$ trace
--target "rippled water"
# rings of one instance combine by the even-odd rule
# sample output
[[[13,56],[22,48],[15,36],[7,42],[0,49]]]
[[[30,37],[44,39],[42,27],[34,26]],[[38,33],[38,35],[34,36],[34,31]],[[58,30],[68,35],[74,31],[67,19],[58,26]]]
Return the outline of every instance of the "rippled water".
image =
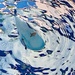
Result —
[[[51,0],[47,2],[41,0],[41,3],[40,0],[10,0],[4,1],[6,0],[0,0],[0,75],[75,75],[75,60],[74,62],[75,56],[75,13],[74,0],[72,5],[72,1],[65,0],[67,1],[62,0],[62,1],[59,0],[58,3],[54,1]],[[60,11],[62,10],[60,9],[64,10],[65,11]],[[53,10],[48,10],[51,9]],[[47,9],[46,7],[47,5]],[[61,9],[60,8],[61,6]],[[58,11],[55,11],[56,10]]]

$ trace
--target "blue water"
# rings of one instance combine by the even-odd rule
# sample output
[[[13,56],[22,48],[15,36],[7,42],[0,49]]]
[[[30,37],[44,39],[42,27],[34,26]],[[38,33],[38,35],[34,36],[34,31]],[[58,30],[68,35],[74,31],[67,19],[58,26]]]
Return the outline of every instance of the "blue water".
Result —
[[[24,43],[22,44],[27,46],[26,47],[32,50],[42,50],[40,49],[44,48],[45,44],[42,38],[40,37],[42,36],[38,36],[40,35],[36,32],[37,33],[33,36],[30,36],[32,35],[30,34],[35,32],[35,30],[30,28],[24,21],[20,21],[22,20],[20,19],[16,17],[15,16],[16,24],[20,35],[21,41]]]
[[[10,10],[9,9],[5,9],[5,10],[2,11],[4,12],[10,12]]]
[[[18,8],[26,8],[27,7],[36,5],[35,2],[33,2],[26,0],[20,0],[19,3],[18,1],[16,6],[13,2],[6,2],[6,5],[13,6],[14,6]],[[0,3],[0,8],[4,8],[5,6],[5,5],[1,3],[2,2],[4,2],[4,0],[0,0],[0,1],[1,5]],[[11,12],[7,9],[6,9],[2,12]]]
[[[2,4],[0,4],[0,8],[4,8],[5,6]]]
[[[36,5],[35,4],[35,2],[27,2],[32,6]]]
[[[18,8],[23,8],[28,6],[27,3],[27,1],[20,1],[22,2],[17,2],[19,3],[15,6]]]
[[[16,7],[19,8],[30,7],[27,5],[34,6],[35,4],[34,2],[22,1],[21,1],[17,3]],[[28,2],[28,3],[27,4],[27,2]]]
[[[31,30],[30,32],[30,30],[26,30],[24,34],[24,35],[21,36],[21,38],[23,38],[26,45],[29,49],[36,50],[42,50],[40,49],[44,48],[45,43],[44,42],[42,38],[37,34],[34,36],[30,37]],[[28,33],[28,31],[29,31],[29,32]],[[26,38],[26,36],[27,36],[27,37]]]
[[[0,0],[0,2],[3,2],[5,0]]]

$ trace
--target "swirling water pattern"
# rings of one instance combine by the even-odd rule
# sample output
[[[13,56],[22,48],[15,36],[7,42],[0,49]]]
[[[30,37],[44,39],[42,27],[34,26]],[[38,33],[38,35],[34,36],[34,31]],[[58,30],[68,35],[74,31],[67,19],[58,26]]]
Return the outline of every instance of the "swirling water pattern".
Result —
[[[63,0],[52,0],[45,0],[49,2],[46,2],[43,0],[29,0],[30,4],[29,4],[27,0],[17,0],[16,1],[12,0],[8,0],[4,2],[4,0],[1,0],[0,13],[0,75],[75,75],[75,60],[74,62],[75,56],[75,35],[75,8],[71,3],[73,2],[74,4],[74,0],[73,1]],[[27,30],[29,29],[34,30],[43,40],[45,42],[45,46],[40,50],[33,50],[31,49],[27,46],[25,38],[22,37],[28,37],[32,36],[34,38],[36,34],[32,34]],[[56,9],[60,8],[67,9],[61,12],[61,10],[56,11],[56,14],[55,11]],[[42,6],[47,5],[47,7],[45,10],[45,6],[44,8],[40,7],[40,5],[38,6],[39,3]],[[35,40],[37,41],[34,43],[33,44],[33,39],[31,42],[35,47],[35,43],[38,45],[37,42],[39,41]],[[46,10],[48,8],[53,9],[51,10]],[[29,34],[27,35],[26,36],[26,31]],[[24,42],[22,39],[22,38],[25,40]],[[23,4],[25,1],[26,4]],[[23,36],[20,35],[23,33]],[[36,2],[36,6],[35,4],[34,2]],[[18,5],[21,4],[22,3],[23,5]],[[22,2],[20,4],[20,1]],[[18,18],[19,20],[19,21],[17,20]],[[28,29],[26,28],[27,26],[28,28]],[[47,4],[45,3],[49,3]],[[63,7],[64,6],[65,6],[64,8]],[[25,27],[25,31],[24,29]],[[39,43],[41,43],[40,41]],[[26,8],[23,8],[24,7]],[[38,37],[37,38],[38,40]]]

